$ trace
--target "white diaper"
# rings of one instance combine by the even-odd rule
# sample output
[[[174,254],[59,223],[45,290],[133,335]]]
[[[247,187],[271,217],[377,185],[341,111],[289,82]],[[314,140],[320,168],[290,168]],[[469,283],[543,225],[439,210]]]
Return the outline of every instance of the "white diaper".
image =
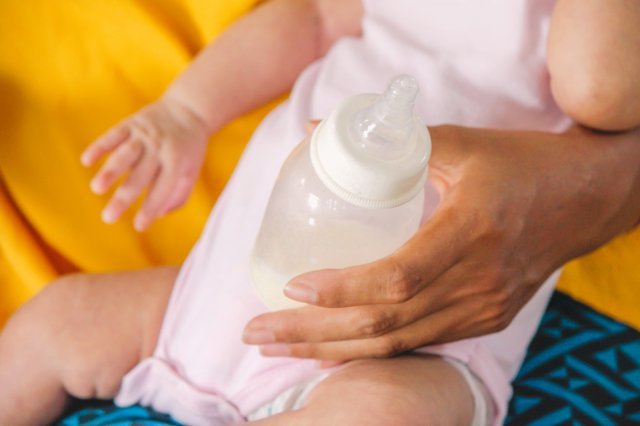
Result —
[[[305,381],[286,390],[280,394],[274,399],[247,416],[247,420],[252,421],[263,419],[284,412],[298,409],[302,407],[308,396],[315,387],[331,373],[324,373]]]
[[[474,413],[470,426],[486,426],[491,424],[494,417],[493,412],[493,406],[489,394],[481,380],[473,373],[467,365],[459,361],[445,357],[444,359],[460,372],[468,385],[471,392],[474,404]]]
[[[255,421],[288,411],[299,409],[303,406],[308,396],[315,387],[322,381],[330,375],[330,373],[324,373],[290,388],[278,395],[275,399],[261,407],[247,417],[247,421]],[[468,385],[473,398],[474,406],[474,412],[472,421],[470,426],[485,426],[491,424],[493,417],[493,411],[489,396],[487,391],[482,383],[464,363],[450,358],[443,358],[452,365],[464,378]]]

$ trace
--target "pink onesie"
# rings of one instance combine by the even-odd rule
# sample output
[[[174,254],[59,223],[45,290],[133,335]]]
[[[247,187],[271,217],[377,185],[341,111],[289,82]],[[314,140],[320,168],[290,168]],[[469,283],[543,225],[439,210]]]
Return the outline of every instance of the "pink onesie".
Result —
[[[138,364],[125,378],[116,400],[119,405],[146,404],[187,424],[235,424],[285,390],[318,374],[314,361],[261,357],[257,348],[241,343],[242,328],[250,319],[266,310],[253,289],[249,273],[249,258],[273,184],[284,159],[304,135],[304,120],[326,117],[339,101],[352,94],[381,92],[395,74],[415,75],[422,89],[416,106],[427,125],[450,123],[468,126],[559,131],[571,124],[553,102],[545,58],[546,36],[554,0],[365,0],[362,38],[341,38],[324,57],[307,68],[297,80],[289,100],[272,112],[255,132],[226,189],[211,214],[206,227],[177,278],[154,355]],[[505,331],[484,337],[421,349],[461,361],[483,382],[492,399],[496,425],[503,420],[511,391],[510,381],[518,369],[553,287],[554,275]]]

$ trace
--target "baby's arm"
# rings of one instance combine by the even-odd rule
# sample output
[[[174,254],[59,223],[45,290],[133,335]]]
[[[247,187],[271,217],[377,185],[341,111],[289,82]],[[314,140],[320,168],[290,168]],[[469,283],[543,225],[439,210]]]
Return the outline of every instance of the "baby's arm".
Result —
[[[239,21],[200,54],[186,71],[171,85],[166,95],[178,99],[200,116],[207,125],[209,134],[214,132],[227,122],[241,114],[263,104],[288,90],[304,68],[312,62],[324,55],[331,45],[340,37],[360,35],[361,0],[274,0],[266,3]]]
[[[592,128],[603,130],[626,130],[640,125],[640,37],[640,3],[636,0],[558,0],[551,23],[548,50],[548,64],[551,75],[553,95],[561,108],[579,123]]]
[[[273,0],[263,4],[241,19],[201,52],[187,69],[173,83],[161,98],[125,120],[90,145],[82,156],[83,163],[89,167],[106,155],[107,160],[91,182],[92,189],[97,193],[105,193],[119,178],[128,172],[128,177],[117,189],[103,212],[103,221],[114,222],[135,201],[145,188],[149,189],[144,203],[134,222],[136,229],[143,230],[156,218],[185,203],[198,175],[209,136],[233,119],[287,91],[304,68],[325,53],[339,37],[359,35],[362,10],[360,0]]]

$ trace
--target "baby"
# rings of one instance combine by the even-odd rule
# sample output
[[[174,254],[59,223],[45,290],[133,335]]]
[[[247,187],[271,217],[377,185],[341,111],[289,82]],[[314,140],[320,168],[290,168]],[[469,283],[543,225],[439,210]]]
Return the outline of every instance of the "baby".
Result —
[[[268,333],[252,332],[241,339],[246,323],[266,310],[253,289],[249,275],[248,260],[278,169],[288,154],[305,135],[303,123],[312,118],[325,117],[341,99],[357,93],[380,92],[394,74],[414,74],[423,88],[416,107],[429,125],[447,122],[466,126],[524,128],[551,131],[565,130],[571,122],[554,103],[546,77],[545,40],[553,1],[517,0],[502,2],[399,0],[319,0],[315,1],[273,0],[258,7],[202,52],[159,101],[153,103],[92,144],[82,158],[89,165],[110,154],[91,186],[100,194],[129,172],[103,213],[105,221],[114,221],[149,184],[149,193],[134,225],[144,230],[154,218],[181,204],[189,193],[205,151],[207,136],[240,114],[292,88],[290,98],[265,119],[255,133],[196,246],[179,271],[169,268],[88,276],[70,276],[55,282],[11,318],[0,338],[0,426],[49,424],[62,414],[69,398],[114,398],[119,405],[142,404],[172,415],[177,421],[193,425],[226,425],[250,421],[260,425],[336,424],[340,425],[501,424],[510,394],[510,380],[517,371],[552,290],[557,275],[551,277],[505,330],[491,335],[429,347],[395,358],[354,361],[322,370],[315,361],[292,358]],[[485,18],[500,17],[497,23]]]

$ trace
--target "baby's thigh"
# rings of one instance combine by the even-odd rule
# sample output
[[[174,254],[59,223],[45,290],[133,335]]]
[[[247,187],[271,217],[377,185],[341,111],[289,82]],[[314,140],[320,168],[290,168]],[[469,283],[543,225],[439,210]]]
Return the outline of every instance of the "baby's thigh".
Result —
[[[27,369],[29,364],[42,366],[54,374],[68,393],[78,398],[111,398],[119,387],[121,378],[143,358],[150,355],[153,351],[163,316],[177,272],[177,268],[157,268],[137,271],[102,274],[80,274],[63,277],[53,282],[42,292],[22,308],[9,322],[3,333],[4,344],[21,342],[6,350],[19,351],[22,346],[23,357],[34,358],[22,364]]]
[[[267,419],[259,424],[298,424],[323,425],[338,424],[361,425],[388,425],[392,424],[413,425],[470,425],[473,414],[473,398],[466,381],[456,368],[441,358],[432,356],[411,355],[388,359],[354,361],[338,369],[314,388],[301,409]]]

